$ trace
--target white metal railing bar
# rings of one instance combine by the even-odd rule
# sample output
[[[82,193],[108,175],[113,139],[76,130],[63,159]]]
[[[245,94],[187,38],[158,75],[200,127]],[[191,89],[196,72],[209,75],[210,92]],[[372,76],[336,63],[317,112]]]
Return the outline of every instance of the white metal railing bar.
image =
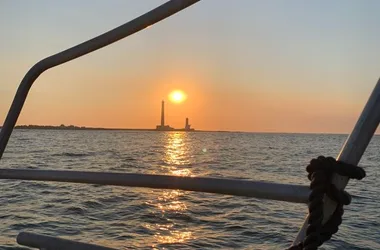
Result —
[[[40,249],[51,250],[58,250],[56,249],[63,250],[116,250],[116,249],[85,243],[63,239],[55,237],[36,234],[32,233],[23,232],[18,234],[17,239],[18,244],[26,246]]]
[[[346,141],[340,153],[336,159],[350,164],[357,165],[365,151],[379,124],[380,120],[380,79],[379,79],[361,114],[352,132]],[[324,218],[323,223],[325,223],[331,216],[335,210],[337,204],[327,197],[325,197],[324,214]],[[349,179],[335,174],[333,177],[332,181],[338,189],[344,189],[347,184]],[[298,234],[293,243],[295,245],[302,241],[306,235],[306,230],[308,223],[308,215]]]
[[[30,89],[35,80],[46,70],[74,59],[82,56],[118,41],[166,18],[182,10],[199,1],[200,0],[171,0],[131,21],[105,33],[80,44],[44,59],[35,64],[26,74],[20,84],[13,101],[3,126],[0,132],[0,160],[2,156],[14,127],[19,116]]]
[[[121,186],[140,187],[144,187],[160,189],[174,189],[231,195],[268,199],[298,203],[307,203],[308,197],[310,191],[309,187],[300,185],[283,184],[245,180],[231,179],[224,179],[200,177],[190,177],[163,175],[135,174],[125,173],[94,172],[74,171],[50,170],[11,169],[0,169],[0,179],[16,179],[40,181],[47,181],[66,182]]]

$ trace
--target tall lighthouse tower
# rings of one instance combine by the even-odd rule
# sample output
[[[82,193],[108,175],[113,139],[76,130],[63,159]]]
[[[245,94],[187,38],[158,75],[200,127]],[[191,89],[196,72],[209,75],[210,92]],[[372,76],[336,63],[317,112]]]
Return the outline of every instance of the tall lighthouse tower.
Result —
[[[165,126],[165,121],[164,106],[164,100],[162,100],[161,111],[161,127],[164,128]]]

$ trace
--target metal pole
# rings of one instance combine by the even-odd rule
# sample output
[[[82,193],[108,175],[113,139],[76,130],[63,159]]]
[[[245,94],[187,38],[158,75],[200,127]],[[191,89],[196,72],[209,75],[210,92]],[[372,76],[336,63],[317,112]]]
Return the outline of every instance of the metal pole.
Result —
[[[49,249],[70,250],[116,250],[116,249],[85,243],[54,237],[30,233],[23,232],[17,235],[17,242],[21,245],[40,249],[44,249],[49,250]]]
[[[309,187],[300,185],[284,184],[232,179],[223,179],[199,177],[186,177],[163,175],[133,174],[119,173],[94,172],[74,171],[41,170],[10,169],[0,169],[0,179],[16,179],[40,181],[51,181],[80,183],[108,185],[155,188],[158,189],[178,189],[190,191],[194,191],[223,194],[268,199],[298,203],[306,203],[310,191]]]
[[[337,160],[356,165],[358,164],[380,122],[380,79],[379,79],[360,116],[351,134],[346,141],[339,154]],[[324,216],[323,223],[325,223],[331,216],[335,210],[337,204],[326,196],[324,202]],[[344,189],[348,182],[348,178],[336,174],[333,176],[332,183],[339,189]],[[304,240],[308,223],[308,215],[293,243],[295,245]]]
[[[39,76],[41,74],[48,69],[64,63],[82,56],[118,41],[166,18],[182,10],[199,1],[200,0],[171,0],[131,21],[101,35],[66,50],[44,59],[35,64],[27,73],[24,77],[17,91],[5,121],[0,133],[0,160],[2,156],[13,129],[16,123],[28,93],[33,83]]]

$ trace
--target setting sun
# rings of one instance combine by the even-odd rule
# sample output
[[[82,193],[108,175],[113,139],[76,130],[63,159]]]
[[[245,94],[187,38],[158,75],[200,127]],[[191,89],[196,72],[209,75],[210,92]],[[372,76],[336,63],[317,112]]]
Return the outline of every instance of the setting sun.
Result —
[[[174,90],[176,91],[172,91],[169,95],[169,100],[172,102],[176,103],[180,103],[186,100],[187,96],[186,95],[183,91],[179,90]]]

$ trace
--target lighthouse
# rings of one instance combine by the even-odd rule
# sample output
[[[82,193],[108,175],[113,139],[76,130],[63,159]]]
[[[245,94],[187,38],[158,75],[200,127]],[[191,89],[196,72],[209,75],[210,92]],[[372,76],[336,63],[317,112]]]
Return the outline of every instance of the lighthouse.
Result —
[[[162,128],[165,127],[165,121],[164,106],[164,100],[162,100],[161,111],[161,126]]]
[[[167,125],[165,125],[165,105],[164,100],[162,100],[161,107],[161,121],[160,125],[158,125],[156,126],[156,130],[165,131],[170,131],[174,130],[173,128]]]

